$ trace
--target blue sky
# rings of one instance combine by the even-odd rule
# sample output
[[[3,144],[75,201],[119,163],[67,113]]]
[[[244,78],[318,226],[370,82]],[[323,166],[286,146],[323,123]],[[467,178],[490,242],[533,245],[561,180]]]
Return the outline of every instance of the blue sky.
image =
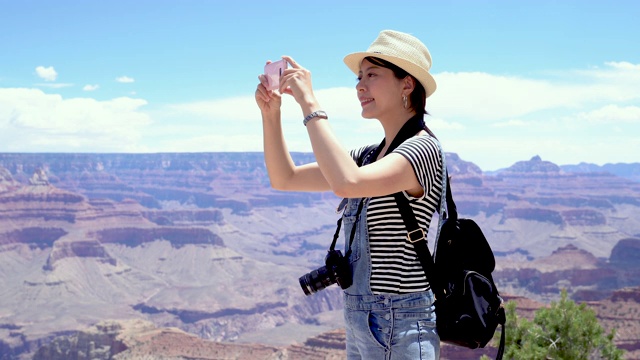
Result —
[[[356,78],[341,61],[347,53],[365,50],[381,30],[393,29],[411,33],[421,39],[431,51],[438,90],[427,102],[428,124],[441,140],[446,151],[453,152],[489,171],[538,155],[557,164],[639,162],[640,145],[640,1],[371,1],[367,2],[327,1],[165,1],[0,0],[0,152],[165,152],[262,151],[261,120],[252,94],[265,61],[289,54],[311,71],[318,98],[346,149],[380,141],[383,133],[377,121],[362,119],[354,88]],[[288,97],[283,106],[283,124],[291,151],[311,151],[298,106]]]

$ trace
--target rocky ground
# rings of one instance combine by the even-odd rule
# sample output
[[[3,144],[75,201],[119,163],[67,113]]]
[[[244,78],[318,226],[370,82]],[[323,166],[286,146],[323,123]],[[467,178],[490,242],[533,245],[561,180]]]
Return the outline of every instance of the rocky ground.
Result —
[[[32,359],[37,360],[88,359],[138,360],[143,359],[179,359],[204,360],[225,359],[248,360],[286,360],[291,359],[320,360],[345,359],[345,336],[344,329],[332,330],[310,338],[302,343],[296,343],[285,346],[278,346],[255,343],[247,344],[208,341],[175,328],[157,328],[153,323],[140,320],[125,320],[123,321],[104,321],[90,328],[70,336],[56,338],[49,344],[40,348]],[[590,307],[596,310],[598,318],[606,330],[616,329],[616,344],[626,351],[625,359],[640,359],[640,342],[637,336],[640,330],[640,287],[620,290],[610,299],[604,301],[589,303]],[[496,349],[492,347],[484,349],[472,350],[444,344],[442,349],[441,360],[463,360],[479,357],[484,354],[495,358]],[[522,297],[506,297],[505,301],[516,301],[519,316],[532,318],[535,311],[545,305]],[[497,345],[497,333],[494,345]]]

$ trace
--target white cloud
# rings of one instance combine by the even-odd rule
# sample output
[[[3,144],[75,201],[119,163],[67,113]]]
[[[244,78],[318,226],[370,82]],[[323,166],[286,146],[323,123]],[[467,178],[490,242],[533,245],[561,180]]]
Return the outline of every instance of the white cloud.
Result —
[[[69,87],[73,86],[73,84],[67,83],[38,83],[33,85],[36,85],[34,86],[43,87],[57,89],[62,88]]]
[[[212,151],[212,146],[215,146],[215,151],[231,152],[238,151],[238,144],[245,144],[245,151],[262,151],[262,134],[255,132],[250,134],[240,133],[228,135],[222,134],[217,134],[213,129],[201,135],[185,138],[176,137],[163,143],[163,151],[172,152],[201,152]]]
[[[501,76],[485,73],[469,72],[451,73],[442,73],[434,75],[438,83],[438,89],[433,96],[427,99],[427,106],[435,116],[446,118],[464,118],[471,122],[501,121],[521,117],[548,110],[572,110],[615,102],[634,101],[640,100],[640,66],[624,62],[610,62],[605,69],[595,69],[570,72],[545,79],[529,79],[512,76]]]
[[[177,114],[180,116],[186,116],[211,119],[219,119],[230,123],[243,122],[250,122],[258,118],[260,113],[253,97],[247,96],[238,97],[205,101],[168,105],[165,110],[172,114]]]
[[[45,93],[37,89],[11,88],[0,88],[0,142],[3,151],[93,151],[116,152],[141,150],[138,142],[151,122],[150,116],[140,110],[148,103],[144,100],[125,97],[104,101],[87,98],[72,98],[66,99],[59,95]]]
[[[512,119],[506,121],[494,123],[491,126],[499,128],[514,127],[521,127],[529,125],[528,123],[521,120],[516,119]]]
[[[640,71],[640,64],[634,64],[627,62],[606,62],[605,65],[615,69],[627,70],[636,71]]]
[[[437,75],[438,89],[434,95],[427,100],[427,106],[434,115],[441,116],[445,118],[464,118],[468,121],[479,122],[502,120],[521,117],[543,110],[575,108],[586,102],[593,101],[601,96],[600,89],[590,86],[576,86],[560,83],[554,83],[548,80],[540,80],[501,76],[484,73],[442,73]]]
[[[609,124],[632,123],[640,124],[640,106],[621,106],[613,104],[614,105],[609,105],[587,112],[582,112],[577,115],[576,119],[581,122],[585,121],[592,124]]]
[[[212,137],[209,141],[194,141],[206,146],[202,151],[216,151],[224,145],[224,151],[262,151],[262,125],[260,112],[253,95],[223,99],[169,105],[154,113],[154,117],[171,124],[190,119],[190,123],[194,126],[192,134],[210,134],[215,137],[222,133],[215,141]],[[361,119],[359,106],[354,88],[333,88],[316,91],[316,96],[329,114],[331,123],[337,134],[347,147],[356,146],[364,141],[368,143],[378,142],[381,138],[381,128],[378,121]],[[289,148],[293,151],[312,151],[305,128],[302,124],[303,114],[291,96],[284,95],[282,102],[282,116],[283,130],[289,142]],[[242,137],[256,139],[256,141],[229,141],[229,139],[242,139]]]
[[[635,162],[640,151],[640,91],[640,65],[623,62],[611,62],[596,68],[541,75],[535,78],[464,72],[435,74],[440,89],[427,100],[427,124],[442,142],[446,151],[457,152],[463,159],[474,162],[485,170],[493,170],[536,155],[559,164],[590,162]],[[156,106],[146,112],[146,101],[129,97],[103,101],[85,98],[64,99],[57,95],[47,95],[36,89],[4,89],[0,94],[0,151],[61,151],[65,149],[95,151],[262,151],[262,122],[253,94],[231,98]],[[377,120],[361,119],[355,88],[316,89],[316,96],[329,116],[329,122],[346,149],[379,142],[384,134]],[[284,95],[282,109],[283,129],[290,151],[311,151],[306,129],[302,124],[303,114],[291,96]]]
[[[597,67],[592,69],[574,71],[569,75],[576,76],[580,79],[583,79],[586,84],[598,84],[598,90],[610,91],[603,93],[607,98],[614,98],[619,101],[634,99],[640,98],[640,93],[637,89],[637,86],[640,82],[640,64],[634,64],[627,62],[606,62],[604,68]]]
[[[432,130],[463,130],[466,128],[464,124],[459,122],[451,121],[446,121],[441,118],[432,117],[434,118],[427,117],[425,120],[426,125]]]
[[[117,77],[115,80],[120,83],[132,83],[136,81],[132,78],[127,76],[119,76],[121,77]]]
[[[456,152],[487,170],[509,166],[514,162],[540,155],[546,160],[564,164],[585,161],[637,161],[633,154],[640,153],[640,143],[631,139],[639,133],[640,85],[639,66],[621,62],[607,63],[605,67],[548,75],[543,79],[526,78],[474,72],[442,73],[435,75],[439,85],[438,91],[427,100],[427,109],[432,115],[426,118],[427,124],[442,141],[446,151]],[[193,142],[183,141],[181,147],[192,148],[194,143],[202,151],[258,151],[262,150],[260,113],[252,96],[171,105],[156,115],[171,123],[184,123],[186,118],[193,120],[189,129]],[[361,118],[359,105],[354,88],[331,88],[316,91],[316,96],[329,115],[331,125],[345,148],[351,148],[380,141],[383,134],[378,121]],[[306,129],[301,125],[302,114],[299,107],[290,96],[284,96],[282,110],[283,129],[290,151],[311,151]]]
[[[39,66],[35,68],[37,76],[38,76],[46,81],[55,81],[58,75],[58,74],[53,67],[53,66],[46,67],[42,66]]]
[[[97,84],[94,85],[88,84],[83,87],[84,92],[85,91],[94,91],[98,89],[99,87],[99,85]]]

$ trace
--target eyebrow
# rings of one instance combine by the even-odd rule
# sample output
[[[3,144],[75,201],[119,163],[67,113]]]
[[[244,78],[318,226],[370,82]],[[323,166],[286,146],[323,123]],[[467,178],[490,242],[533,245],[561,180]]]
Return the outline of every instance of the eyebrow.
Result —
[[[363,74],[362,73],[370,70],[375,68],[376,69],[381,67],[376,65],[372,65],[370,66],[363,70],[365,71],[361,70],[360,69],[359,74]]]

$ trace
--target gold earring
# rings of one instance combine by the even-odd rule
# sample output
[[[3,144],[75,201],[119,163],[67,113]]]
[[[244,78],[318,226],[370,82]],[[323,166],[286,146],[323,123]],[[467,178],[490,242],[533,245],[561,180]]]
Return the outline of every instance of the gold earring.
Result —
[[[403,105],[406,110],[408,107],[408,100],[406,95],[403,95]]]

